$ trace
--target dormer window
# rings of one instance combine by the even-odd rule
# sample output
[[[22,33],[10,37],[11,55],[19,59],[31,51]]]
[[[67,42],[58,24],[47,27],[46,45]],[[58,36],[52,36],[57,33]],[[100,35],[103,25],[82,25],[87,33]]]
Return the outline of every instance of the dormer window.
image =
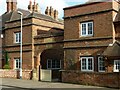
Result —
[[[81,36],[93,36],[93,22],[83,22],[85,23],[81,23]]]

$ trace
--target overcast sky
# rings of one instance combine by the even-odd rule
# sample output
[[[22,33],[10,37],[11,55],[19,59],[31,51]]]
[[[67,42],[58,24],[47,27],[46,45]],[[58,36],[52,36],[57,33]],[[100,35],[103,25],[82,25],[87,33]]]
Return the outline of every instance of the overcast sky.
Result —
[[[59,18],[62,18],[63,16],[63,8],[66,7],[76,5],[83,3],[84,3],[89,0],[36,0],[37,4],[38,3],[41,10],[41,14],[42,12],[44,15],[45,8],[48,6],[52,6],[53,8],[58,10],[59,12]],[[18,4],[17,2],[17,7],[19,8],[26,9],[26,11],[30,0],[21,0],[17,0]],[[0,0],[0,15],[4,13],[5,11],[6,13],[6,0]],[[34,0],[32,0],[30,1],[34,2]]]

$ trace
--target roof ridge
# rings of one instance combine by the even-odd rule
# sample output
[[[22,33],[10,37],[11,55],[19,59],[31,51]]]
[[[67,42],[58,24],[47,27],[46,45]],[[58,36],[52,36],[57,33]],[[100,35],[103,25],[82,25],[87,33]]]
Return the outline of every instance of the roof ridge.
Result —
[[[19,10],[28,11],[30,11],[25,9],[20,8],[19,8],[15,11]]]
[[[10,20],[11,22],[11,18],[13,14],[13,12],[7,12],[9,13],[5,13],[7,14],[5,15],[10,14],[9,22]]]

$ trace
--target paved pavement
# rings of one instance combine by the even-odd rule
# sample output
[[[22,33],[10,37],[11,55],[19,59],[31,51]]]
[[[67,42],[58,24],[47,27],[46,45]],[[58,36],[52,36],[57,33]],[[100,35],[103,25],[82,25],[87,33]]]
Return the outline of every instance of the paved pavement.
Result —
[[[14,79],[2,78],[2,83],[1,87],[2,85],[2,90],[55,90],[53,89],[57,90],[55,89],[60,90],[68,90],[66,89],[70,90],[74,90],[72,89],[77,90],[118,90],[116,89],[107,88],[101,87],[91,86],[79,85],[75,84],[71,84],[56,82],[43,82],[30,80],[26,80]]]

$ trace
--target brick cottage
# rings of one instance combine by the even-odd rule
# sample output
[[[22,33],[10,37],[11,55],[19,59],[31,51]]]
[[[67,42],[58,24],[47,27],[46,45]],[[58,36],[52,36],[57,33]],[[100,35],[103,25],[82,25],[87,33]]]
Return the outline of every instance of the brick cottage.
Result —
[[[16,12],[20,10],[23,14],[23,56],[22,60],[23,60],[22,67],[24,71],[26,70],[31,71],[32,75],[31,77],[38,79],[36,80],[41,80],[41,73],[40,73],[42,69],[47,70],[52,70],[52,80],[57,78],[62,80],[62,82],[67,82],[85,84],[96,85],[101,86],[116,87],[120,86],[119,84],[120,78],[119,72],[120,66],[120,5],[118,1],[112,1],[108,0],[97,2],[91,2],[91,0],[83,4],[78,5],[64,8],[64,22],[58,18],[58,11],[53,9],[52,7],[46,7],[45,14],[41,14],[37,3],[32,4],[31,0],[28,6],[28,10],[25,10],[17,8],[17,1],[7,0],[7,11],[2,16],[2,36],[3,34],[2,43],[2,50],[3,54],[1,59],[4,67],[6,55],[7,54],[9,58],[9,62],[11,69],[17,70],[21,67],[20,64],[21,63],[20,58],[20,41],[21,43],[20,37],[21,33],[20,32],[20,15]]]

